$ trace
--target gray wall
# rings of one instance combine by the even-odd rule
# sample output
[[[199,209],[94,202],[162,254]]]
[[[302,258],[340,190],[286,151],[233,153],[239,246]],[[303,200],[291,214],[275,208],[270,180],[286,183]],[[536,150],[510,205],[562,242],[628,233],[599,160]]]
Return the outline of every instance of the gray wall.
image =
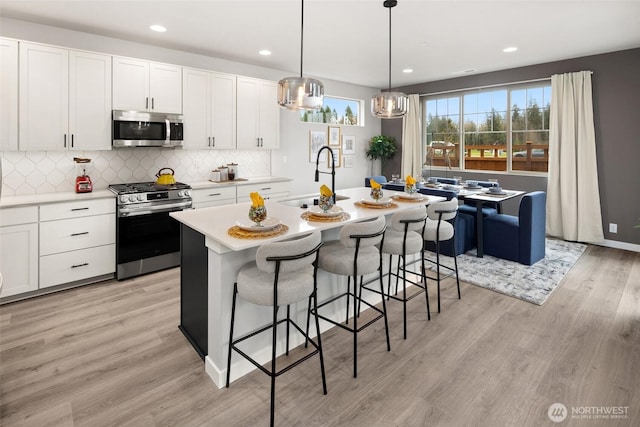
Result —
[[[543,64],[414,85],[398,88],[408,94],[424,94],[549,77],[556,74],[586,70],[592,70],[594,115],[600,198],[605,238],[616,247],[616,243],[636,245],[640,244],[640,229],[633,226],[640,224],[640,109],[638,105],[640,98],[640,48],[590,56]],[[546,190],[547,182],[545,177],[509,175],[499,175],[500,182],[507,188],[519,188],[525,190]],[[401,142],[402,120],[388,120],[382,122],[382,134],[393,136]],[[400,170],[401,155],[396,155],[388,170]],[[469,173],[461,173],[464,177],[482,179],[489,177],[486,173]],[[618,233],[609,233],[609,223],[617,223]],[[507,207],[506,211],[514,212],[514,205]]]

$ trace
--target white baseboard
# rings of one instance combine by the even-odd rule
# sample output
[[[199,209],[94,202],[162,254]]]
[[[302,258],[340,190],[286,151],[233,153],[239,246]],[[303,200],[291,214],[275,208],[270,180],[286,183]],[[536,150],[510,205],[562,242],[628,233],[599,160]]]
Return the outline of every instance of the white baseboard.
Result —
[[[632,251],[636,252],[640,252],[640,245],[617,241],[605,239],[600,245],[602,246],[620,249]]]

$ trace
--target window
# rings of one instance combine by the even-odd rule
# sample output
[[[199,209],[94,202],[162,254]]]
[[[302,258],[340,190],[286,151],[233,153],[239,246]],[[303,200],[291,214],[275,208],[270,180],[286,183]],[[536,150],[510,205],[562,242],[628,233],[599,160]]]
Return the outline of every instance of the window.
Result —
[[[364,126],[363,120],[360,115],[361,115],[363,100],[358,100],[325,96],[324,95],[323,106],[319,111],[303,111],[300,113],[301,121],[305,122],[347,125]]]
[[[425,140],[424,149],[425,166],[432,167],[458,168],[468,170],[513,171],[547,172],[548,167],[549,117],[551,97],[551,88],[549,83],[538,83],[534,85],[524,85],[472,90],[426,97],[424,104]]]

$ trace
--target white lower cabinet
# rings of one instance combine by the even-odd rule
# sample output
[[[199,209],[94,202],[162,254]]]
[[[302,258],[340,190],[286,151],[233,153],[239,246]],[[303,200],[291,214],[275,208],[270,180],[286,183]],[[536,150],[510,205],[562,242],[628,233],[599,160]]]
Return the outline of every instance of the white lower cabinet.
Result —
[[[251,201],[250,196],[250,192],[258,192],[266,200],[275,200],[287,197],[289,194],[289,181],[284,182],[274,182],[259,184],[242,185],[237,187],[237,202],[239,203]]]
[[[93,200],[57,203],[40,206],[40,259],[39,263],[40,275],[39,288],[44,288],[88,279],[99,276],[115,273],[115,199],[97,199]]]
[[[33,206],[2,209],[0,213],[0,271],[2,275],[2,286],[0,292],[0,297],[6,297],[37,290],[38,282],[38,206]]]
[[[192,190],[193,209],[202,208],[236,203],[236,187],[224,187],[220,188],[208,188]]]
[[[40,257],[40,288],[44,288],[61,284],[78,281],[94,277],[113,273],[115,270],[115,244],[108,245],[49,255]]]

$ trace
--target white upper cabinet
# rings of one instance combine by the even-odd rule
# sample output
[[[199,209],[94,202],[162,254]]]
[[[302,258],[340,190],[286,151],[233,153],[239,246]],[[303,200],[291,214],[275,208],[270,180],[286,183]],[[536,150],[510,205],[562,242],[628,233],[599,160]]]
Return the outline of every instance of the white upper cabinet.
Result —
[[[0,151],[18,150],[18,41],[0,38]]]
[[[279,147],[279,107],[277,103],[277,83],[251,78],[237,77],[237,149],[271,149]]]
[[[68,84],[69,50],[44,45],[25,43],[20,43],[20,103],[19,130],[20,134],[19,145],[20,149],[35,151],[64,150],[70,141],[70,137],[68,129]]]
[[[19,47],[20,57],[20,91],[19,146],[20,150],[34,151],[75,150],[107,150],[111,149],[110,134],[111,104],[111,56],[78,51],[72,51],[49,46],[21,42]]]
[[[182,114],[182,67],[166,64],[156,63],[128,58],[113,57],[113,109],[118,110],[144,111]]]
[[[69,131],[71,135],[71,144],[67,147],[73,150],[111,150],[111,57],[107,55],[97,54],[86,52],[70,51],[69,86]]]
[[[183,110],[185,121],[185,135],[184,148],[191,149],[234,149],[236,145],[235,130],[236,126],[235,115],[236,105],[235,101],[236,95],[236,77],[232,75],[210,72],[202,70],[183,68]]]

